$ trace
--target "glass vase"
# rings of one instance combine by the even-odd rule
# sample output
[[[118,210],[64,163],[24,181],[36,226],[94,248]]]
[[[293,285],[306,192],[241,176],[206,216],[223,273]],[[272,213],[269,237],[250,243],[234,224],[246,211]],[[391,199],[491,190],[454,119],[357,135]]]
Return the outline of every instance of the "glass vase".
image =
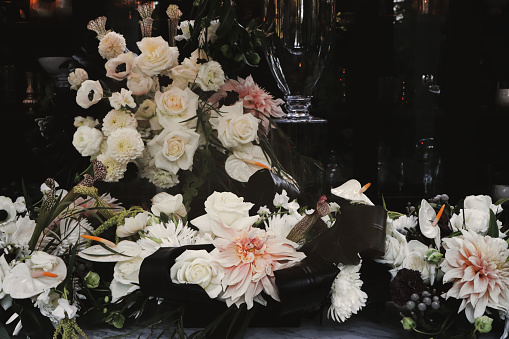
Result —
[[[270,68],[279,88],[283,92],[286,105],[287,115],[286,120],[293,120],[298,121],[315,119],[310,115],[311,102],[314,89],[321,75],[328,55],[330,51],[335,29],[335,1],[331,0],[264,0],[264,28],[271,33],[267,39],[267,48],[266,57]]]

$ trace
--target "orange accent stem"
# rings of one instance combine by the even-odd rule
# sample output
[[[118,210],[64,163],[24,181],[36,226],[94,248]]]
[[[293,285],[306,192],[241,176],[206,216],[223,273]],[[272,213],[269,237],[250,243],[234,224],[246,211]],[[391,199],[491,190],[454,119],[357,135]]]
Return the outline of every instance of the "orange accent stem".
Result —
[[[106,239],[100,237],[87,235],[84,234],[80,236],[82,237],[90,240],[94,240],[102,243],[110,247],[116,247],[116,244]]]

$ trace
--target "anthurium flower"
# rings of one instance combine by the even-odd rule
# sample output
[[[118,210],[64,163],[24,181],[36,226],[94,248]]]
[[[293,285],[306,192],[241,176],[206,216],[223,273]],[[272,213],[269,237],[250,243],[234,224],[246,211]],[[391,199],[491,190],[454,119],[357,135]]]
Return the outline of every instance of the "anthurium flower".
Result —
[[[66,278],[67,268],[64,262],[61,258],[47,254],[44,252],[36,251],[31,255],[39,256],[39,254],[44,253],[37,261],[37,265],[33,265],[30,259],[23,263],[18,264],[12,268],[3,281],[3,286],[4,292],[8,294],[14,299],[23,299],[32,297],[41,293],[45,290],[56,287]],[[44,263],[44,258],[48,259],[47,262]],[[34,268],[36,267],[44,267],[42,268]]]
[[[419,226],[422,234],[430,239],[435,239],[435,243],[438,249],[440,248],[440,229],[437,223],[440,218],[441,214],[437,218],[437,215],[433,207],[424,199],[421,202],[421,206],[419,210]],[[443,206],[441,210],[443,212]]]
[[[115,246],[107,245],[104,247],[101,245],[95,245],[88,248],[78,253],[80,257],[91,261],[100,262],[113,262],[126,261],[138,256],[142,249],[137,243],[132,241],[125,240],[120,242]]]
[[[331,190],[331,193],[335,195],[344,199],[350,200],[351,202],[362,203],[368,205],[374,205],[368,197],[364,193],[370,185],[369,183],[363,186],[355,179],[351,179],[340,186]]]

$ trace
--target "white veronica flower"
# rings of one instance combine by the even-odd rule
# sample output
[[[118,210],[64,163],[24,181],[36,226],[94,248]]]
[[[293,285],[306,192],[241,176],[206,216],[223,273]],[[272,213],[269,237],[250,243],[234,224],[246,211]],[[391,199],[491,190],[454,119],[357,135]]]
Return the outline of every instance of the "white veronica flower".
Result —
[[[82,83],[86,80],[88,80],[88,74],[84,69],[80,68],[76,68],[73,72],[70,73],[68,77],[68,81],[71,86],[70,88],[73,90],[78,90]]]
[[[112,132],[108,138],[107,145],[108,145],[107,152],[110,156],[118,162],[123,164],[127,164],[130,161],[135,159],[140,156],[143,152],[144,148],[144,144],[140,134],[136,130],[129,128],[121,128]]]
[[[99,53],[104,59],[111,59],[116,57],[123,53],[126,48],[126,43],[125,39],[122,35],[115,32],[109,32],[102,38],[100,42],[98,47]]]
[[[232,154],[227,159],[225,163],[225,170],[230,177],[241,182],[248,182],[249,178],[260,169],[272,167],[260,146],[256,146],[251,143],[247,143],[234,148]]]
[[[224,72],[221,66],[218,62],[214,61],[210,61],[201,65],[198,73],[196,79],[195,83],[199,85],[202,90],[207,91],[217,91],[223,85],[225,81],[225,77]]]
[[[100,146],[104,136],[100,130],[84,125],[78,128],[74,134],[72,143],[78,152],[83,156],[93,156],[100,152]]]
[[[103,96],[103,90],[101,85],[99,81],[86,80],[82,84],[80,88],[78,89],[76,97],[76,103],[81,107],[86,109],[95,104],[101,100]]]
[[[116,161],[113,157],[106,153],[101,153],[97,158],[98,162],[99,161],[106,167],[107,173],[106,177],[104,181],[109,182],[117,182],[124,177],[124,174],[127,169],[127,164]]]
[[[289,198],[287,194],[286,190],[283,189],[281,193],[282,194],[280,194],[276,192],[275,197],[274,195],[273,203],[276,208],[282,207],[286,209],[288,205],[289,201]]]
[[[126,88],[122,88],[120,92],[116,92],[112,93],[112,95],[109,99],[110,104],[114,109],[119,110],[123,108],[129,107],[133,108],[137,107],[132,96],[132,92],[129,90],[124,89]]]
[[[86,117],[78,116],[74,118],[74,127],[78,128],[79,127],[85,125],[89,127],[93,128],[99,125],[100,124],[98,120],[93,118],[93,117],[88,116]]]
[[[176,174],[180,169],[184,170],[188,170],[192,167],[194,155],[199,145],[200,135],[192,129],[181,128],[175,129],[165,129],[147,144],[150,153],[154,158],[156,167],[167,171]]]
[[[103,120],[102,130],[105,136],[108,136],[114,131],[121,128],[127,128],[136,129],[138,125],[137,120],[133,115],[128,113],[128,112],[116,110],[112,110],[107,113]]]
[[[329,317],[338,322],[342,322],[351,317],[352,314],[355,314],[366,305],[367,298],[367,294],[361,290],[363,283],[360,277],[359,271],[361,267],[361,264],[357,265],[341,265],[339,266],[341,270],[334,281],[331,290],[331,305],[328,311],[328,317]]]
[[[121,81],[130,75],[132,69],[134,64],[134,56],[132,52],[124,53],[116,57],[111,59],[106,62],[105,67],[107,71],[106,76],[107,76],[118,81]]]

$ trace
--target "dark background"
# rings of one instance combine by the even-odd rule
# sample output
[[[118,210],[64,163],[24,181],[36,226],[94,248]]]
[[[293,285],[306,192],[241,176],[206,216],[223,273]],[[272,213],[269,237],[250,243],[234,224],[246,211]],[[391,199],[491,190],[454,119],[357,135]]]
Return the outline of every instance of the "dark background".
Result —
[[[353,177],[362,183],[371,182],[370,196],[379,201],[382,195],[396,205],[415,199],[446,192],[455,201],[468,194],[490,194],[494,184],[509,185],[507,136],[509,108],[496,101],[500,89],[509,88],[509,6],[507,0],[430,0],[427,11],[418,0],[389,1],[384,0],[338,0],[335,8],[339,18],[333,50],[315,92],[313,114],[328,120],[327,124],[292,134],[299,149],[323,162],[325,172],[319,183],[325,187],[337,185]],[[65,88],[54,89],[56,96],[50,101],[44,98],[52,80],[37,62],[37,58],[49,56],[70,56],[83,46],[93,46],[95,34],[85,29],[88,21],[102,15],[109,17],[107,27],[125,35],[131,50],[135,50],[134,41],[140,39],[135,1],[72,0],[72,16],[38,17],[29,11],[29,1],[0,1],[0,153],[3,165],[0,194],[15,197],[21,193],[21,178],[34,191],[46,177],[54,177],[64,186],[70,186],[75,173],[83,171],[89,163],[72,148],[73,116],[88,114],[74,103],[75,92]],[[276,96],[282,97],[263,59],[260,67],[242,71]],[[241,20],[262,16],[262,1],[236,1]],[[26,71],[33,71],[35,95],[40,103],[31,115],[23,103],[27,86]],[[154,35],[167,35],[165,10],[170,1],[159,1],[155,13]],[[425,192],[423,178],[426,165],[434,172],[432,185]],[[176,1],[186,14],[192,1]],[[46,0],[39,4],[53,3]]]

